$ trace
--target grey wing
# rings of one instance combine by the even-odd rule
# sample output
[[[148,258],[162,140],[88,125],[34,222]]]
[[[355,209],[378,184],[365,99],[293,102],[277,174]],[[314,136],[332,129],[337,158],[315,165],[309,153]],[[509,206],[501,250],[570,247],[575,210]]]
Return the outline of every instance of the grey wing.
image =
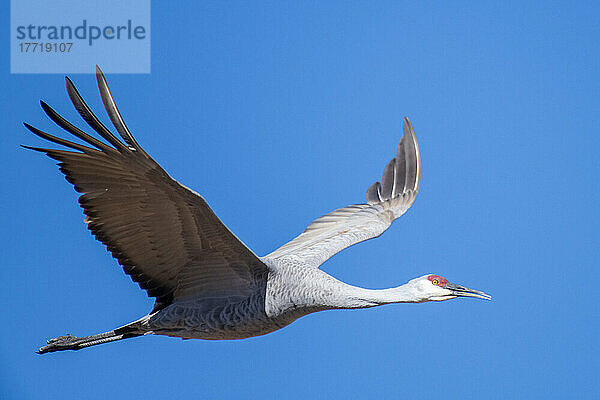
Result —
[[[265,258],[318,267],[329,258],[340,251],[359,242],[380,236],[394,220],[404,214],[414,202],[419,188],[420,178],[420,160],[418,144],[410,121],[405,117],[403,125],[403,135],[398,146],[396,157],[389,162],[383,172],[382,182],[376,182],[366,192],[367,204],[358,204],[338,209],[313,221],[302,234],[263,258]]]
[[[67,91],[79,114],[108,144],[93,137],[68,122],[45,103],[41,103],[46,114],[63,129],[86,142],[82,145],[50,135],[25,123],[27,128],[40,137],[74,150],[61,150],[23,146],[43,153],[58,161],[60,169],[81,195],[79,201],[86,216],[85,221],[95,237],[104,244],[134,281],[151,296],[156,298],[155,310],[161,309],[175,300],[196,297],[224,298],[247,297],[264,284],[267,268],[217,217],[202,197],[171,178],[136,142],[119,113],[102,72],[98,68],[96,74],[101,96],[108,115],[123,141],[114,136],[96,117],[81,97],[71,81],[67,78]]]

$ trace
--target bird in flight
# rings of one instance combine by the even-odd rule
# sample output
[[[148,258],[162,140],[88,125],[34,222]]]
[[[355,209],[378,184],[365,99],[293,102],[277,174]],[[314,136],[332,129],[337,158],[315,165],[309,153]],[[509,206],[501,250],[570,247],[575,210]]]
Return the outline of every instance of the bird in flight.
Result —
[[[447,300],[459,297],[492,298],[488,294],[452,283],[439,275],[429,274],[413,279],[401,286],[379,290],[367,289],[346,284],[319,269],[320,265],[340,251],[357,243],[380,236],[391,224],[411,207],[418,192],[420,180],[420,157],[416,136],[408,118],[404,119],[402,136],[395,157],[385,167],[382,180],[371,185],[366,193],[366,202],[337,209],[313,221],[300,235],[266,256],[258,257],[220,221],[202,196],[173,179],[134,139],[118,110],[102,71],[96,66],[96,77],[102,101],[109,117],[121,139],[114,135],[93,113],[68,77],[65,82],[68,94],[80,116],[104,141],[94,137],[74,126],[42,100],[41,105],[46,114],[65,131],[82,140],[84,145],[46,133],[26,123],[26,127],[34,134],[70,150],[22,146],[45,154],[58,161],[59,170],[81,195],[79,199],[89,231],[104,244],[128,275],[156,301],[150,313],[126,325],[104,333],[81,337],[67,335],[48,340],[37,352],[41,354],[64,350],[76,350],[95,345],[150,334],[163,335],[188,339],[242,339],[266,334],[284,327],[300,317],[321,310],[366,308],[393,303],[416,303]]]

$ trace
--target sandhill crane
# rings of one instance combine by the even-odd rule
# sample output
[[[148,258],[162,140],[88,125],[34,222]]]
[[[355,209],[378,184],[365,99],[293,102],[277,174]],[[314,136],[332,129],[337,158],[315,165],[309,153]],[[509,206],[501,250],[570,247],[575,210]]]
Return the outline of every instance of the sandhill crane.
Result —
[[[79,201],[86,217],[85,221],[95,238],[103,243],[130,277],[156,301],[152,311],[136,321],[107,332],[84,337],[62,336],[50,340],[37,353],[80,349],[94,345],[149,334],[206,339],[241,339],[265,334],[280,329],[302,316],[322,310],[366,308],[392,303],[413,303],[448,300],[457,297],[491,298],[488,294],[451,283],[441,276],[429,274],[413,279],[401,286],[380,290],[365,289],[343,283],[319,269],[320,265],[338,252],[359,242],[379,236],[413,204],[419,188],[420,178],[420,158],[415,133],[408,119],[404,119],[402,136],[395,157],[385,167],[381,183],[375,182],[366,192],[367,204],[356,204],[338,209],[313,221],[299,236],[264,257],[258,257],[237,238],[218,218],[200,195],[171,178],[142,148],[131,134],[117,108],[102,71],[97,66],[96,77],[102,101],[111,121],[122,140],[118,139],[92,112],[67,76],[66,83],[68,95],[81,116],[106,142],[93,137],[68,122],[42,100],[41,105],[46,114],[58,125],[87,144],[83,145],[48,134],[25,123],[27,128],[37,136],[70,149],[66,150],[23,146],[43,153],[57,161],[61,171],[80,194]]]

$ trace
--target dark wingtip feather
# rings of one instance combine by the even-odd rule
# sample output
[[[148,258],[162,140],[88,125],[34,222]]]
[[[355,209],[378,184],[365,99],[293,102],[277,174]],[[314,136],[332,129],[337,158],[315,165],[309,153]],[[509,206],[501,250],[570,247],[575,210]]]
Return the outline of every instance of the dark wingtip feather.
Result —
[[[42,100],[40,100],[41,105],[44,111],[48,117],[58,125],[73,135],[81,139],[94,146],[98,149],[107,153],[113,153],[117,151],[115,149],[98,140],[76,127],[61,116],[50,106]]]
[[[42,151],[42,149],[40,148],[30,146],[26,145],[21,145],[23,144],[19,145],[20,147],[30,150],[38,151]]]
[[[42,108],[47,115],[54,113],[56,112],[52,109],[52,107],[48,105],[45,101],[41,100],[40,99],[40,104]]]
[[[66,81],[67,91],[71,101],[82,118],[101,136],[105,139],[119,151],[123,153],[128,153],[129,149],[110,132],[92,111],[79,93],[70,79],[66,76]]]
[[[383,173],[382,177],[380,193],[382,200],[389,200],[392,196],[393,189],[395,180],[395,170],[396,158],[393,158],[386,166]]]
[[[418,191],[420,182],[420,158],[418,145],[414,131],[408,117],[403,117],[403,135],[398,145],[396,157],[389,162],[386,166],[383,173],[381,184],[377,183],[373,184],[367,191],[367,203],[372,204],[383,201],[389,200],[403,194],[406,190]]]
[[[24,126],[34,134],[44,139],[57,144],[76,150],[80,151],[86,154],[101,154],[101,152],[97,150],[63,139],[49,134],[38,129],[25,122],[24,121]]]
[[[141,148],[129,130],[120,112],[119,111],[106,79],[99,66],[96,66],[96,79],[103,105],[113,125],[121,137],[127,144],[131,150],[136,150],[145,156],[150,157]]]
[[[34,127],[26,122],[23,122],[23,124],[27,129],[33,133],[38,136],[45,137],[39,134],[43,132]]]
[[[371,185],[367,191],[366,195],[367,203],[372,204],[378,203],[382,201],[380,194],[381,186],[380,182],[375,182],[375,183]]]
[[[54,109],[45,102],[42,100],[40,100],[40,104],[43,110],[52,120],[56,122],[54,117],[52,116],[58,115]]]
[[[407,117],[405,117],[403,127],[404,132],[402,141],[403,142],[406,160],[406,176],[405,189],[409,189],[415,191],[419,189],[420,181],[420,156],[418,144],[414,130],[410,121]]]
[[[19,145],[22,147],[26,149],[35,151],[43,153],[45,153],[50,156],[51,151],[52,152],[54,152],[57,151],[53,149],[36,147],[24,145]]]

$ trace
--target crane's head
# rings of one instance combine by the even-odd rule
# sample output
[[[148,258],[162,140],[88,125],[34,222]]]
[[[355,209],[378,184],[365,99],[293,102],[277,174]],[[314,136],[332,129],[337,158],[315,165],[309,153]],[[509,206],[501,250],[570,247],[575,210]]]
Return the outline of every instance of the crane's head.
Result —
[[[410,281],[424,301],[442,301],[452,299],[458,297],[473,297],[487,300],[491,300],[491,296],[483,292],[471,289],[455,284],[451,283],[443,277],[433,274],[428,274]]]

